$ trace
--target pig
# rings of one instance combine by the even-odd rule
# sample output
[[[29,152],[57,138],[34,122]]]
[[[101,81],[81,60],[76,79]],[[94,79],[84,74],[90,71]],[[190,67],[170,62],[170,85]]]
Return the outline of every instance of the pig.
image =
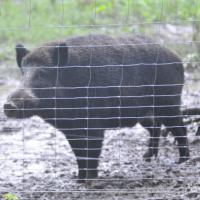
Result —
[[[192,125],[196,123],[197,123],[198,127],[196,132],[195,135],[195,136],[199,136],[200,134],[200,128],[199,123],[200,119],[199,117],[195,117],[195,119],[189,119],[191,118],[187,119],[187,118],[191,116],[199,116],[200,114],[200,108],[196,107],[192,108],[186,108],[182,110],[181,111],[181,112],[185,119],[186,117],[187,121],[184,121],[184,125],[186,126],[188,125]],[[167,137],[170,131],[166,128],[164,128],[161,130],[161,134],[163,137]]]
[[[184,72],[182,63],[180,59],[175,53],[144,36],[136,35],[114,37],[106,35],[91,34],[91,35],[73,37],[47,43],[31,51],[27,50],[23,45],[19,44],[16,47],[16,60],[22,74],[22,79],[20,87],[15,91],[9,95],[7,101],[4,105],[4,111],[7,117],[16,118],[26,118],[37,115],[64,133],[76,157],[78,168],[78,181],[81,182],[98,177],[98,165],[104,137],[104,131],[108,129],[113,129],[121,127],[132,127],[139,123],[150,132],[150,138],[147,151],[144,155],[145,161],[150,161],[153,156],[157,157],[158,151],[160,131],[161,125],[165,125],[170,132],[172,132],[177,141],[180,157],[178,162],[181,163],[189,159],[189,150],[186,131],[184,126],[180,109],[182,89],[184,82]]]

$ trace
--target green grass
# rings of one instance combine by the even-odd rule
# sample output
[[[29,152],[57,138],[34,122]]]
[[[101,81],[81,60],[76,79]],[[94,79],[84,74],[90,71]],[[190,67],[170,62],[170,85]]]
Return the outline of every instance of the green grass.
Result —
[[[73,35],[82,35],[88,33],[105,33],[118,34],[122,32],[152,32],[151,28],[144,26],[145,25],[126,26],[126,24],[133,24],[146,22],[173,21],[177,23],[181,22],[181,20],[189,20],[198,19],[200,16],[200,4],[199,0],[118,0],[50,0],[4,0],[0,2],[0,49],[4,49],[0,53],[0,61],[10,56],[5,55],[13,52],[14,43],[21,42],[31,46],[51,40],[62,38]],[[115,24],[123,24],[124,26],[116,27]],[[98,29],[94,29],[93,25],[97,25]]]
[[[3,196],[3,200],[19,200],[19,198],[15,195],[11,193],[8,193]]]

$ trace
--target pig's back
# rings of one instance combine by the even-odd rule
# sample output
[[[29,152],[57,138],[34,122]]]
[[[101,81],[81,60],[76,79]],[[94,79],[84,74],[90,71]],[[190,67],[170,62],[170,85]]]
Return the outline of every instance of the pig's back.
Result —
[[[73,99],[66,99],[64,105],[68,106],[85,108],[90,107],[89,111],[82,109],[76,112],[72,111],[72,115],[83,118],[87,117],[96,119],[90,120],[92,128],[101,126],[106,127],[119,125],[119,119],[121,116],[122,126],[127,126],[133,124],[145,115],[151,115],[154,111],[156,106],[180,104],[180,96],[173,98],[167,95],[181,94],[182,89],[182,85],[184,81],[183,74],[183,68],[180,59],[173,53],[149,39],[141,36],[131,37],[122,37],[114,38],[104,35],[88,35],[90,36],[77,37],[69,39],[66,42],[69,47],[68,66],[61,70],[64,87],[71,87],[70,91],[66,89],[63,93],[65,97],[69,97]],[[164,109],[161,114],[166,114]]]

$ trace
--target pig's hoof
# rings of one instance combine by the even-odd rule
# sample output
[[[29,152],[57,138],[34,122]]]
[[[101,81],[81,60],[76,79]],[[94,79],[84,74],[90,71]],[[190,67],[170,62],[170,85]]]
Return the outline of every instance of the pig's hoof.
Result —
[[[79,183],[86,183],[95,179],[98,177],[98,173],[97,170],[88,170],[88,171],[83,173],[79,173],[79,175],[77,181]]]
[[[151,157],[144,157],[144,160],[147,162],[151,162]]]
[[[81,178],[83,179],[78,178],[77,181],[77,183],[82,183],[80,184],[84,183],[88,182],[87,181],[86,177],[85,179]]]
[[[185,156],[187,157],[180,157],[178,163],[179,164],[186,162],[188,159],[189,161],[189,156]]]
[[[151,162],[151,158],[153,156],[148,152],[147,152],[143,155],[143,159],[147,162]]]

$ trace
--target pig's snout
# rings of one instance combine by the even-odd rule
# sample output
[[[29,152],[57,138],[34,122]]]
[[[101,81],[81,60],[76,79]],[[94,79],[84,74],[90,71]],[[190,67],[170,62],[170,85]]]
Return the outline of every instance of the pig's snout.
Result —
[[[25,118],[30,117],[35,114],[34,113],[33,109],[34,110],[37,106],[39,103],[39,99],[31,92],[33,91],[25,90],[17,90],[14,92],[9,96],[8,97],[7,101],[4,105],[4,112],[7,117],[14,118]]]
[[[17,106],[13,103],[12,102],[8,102],[4,104],[4,112],[6,116],[11,117],[16,117],[17,110]]]

